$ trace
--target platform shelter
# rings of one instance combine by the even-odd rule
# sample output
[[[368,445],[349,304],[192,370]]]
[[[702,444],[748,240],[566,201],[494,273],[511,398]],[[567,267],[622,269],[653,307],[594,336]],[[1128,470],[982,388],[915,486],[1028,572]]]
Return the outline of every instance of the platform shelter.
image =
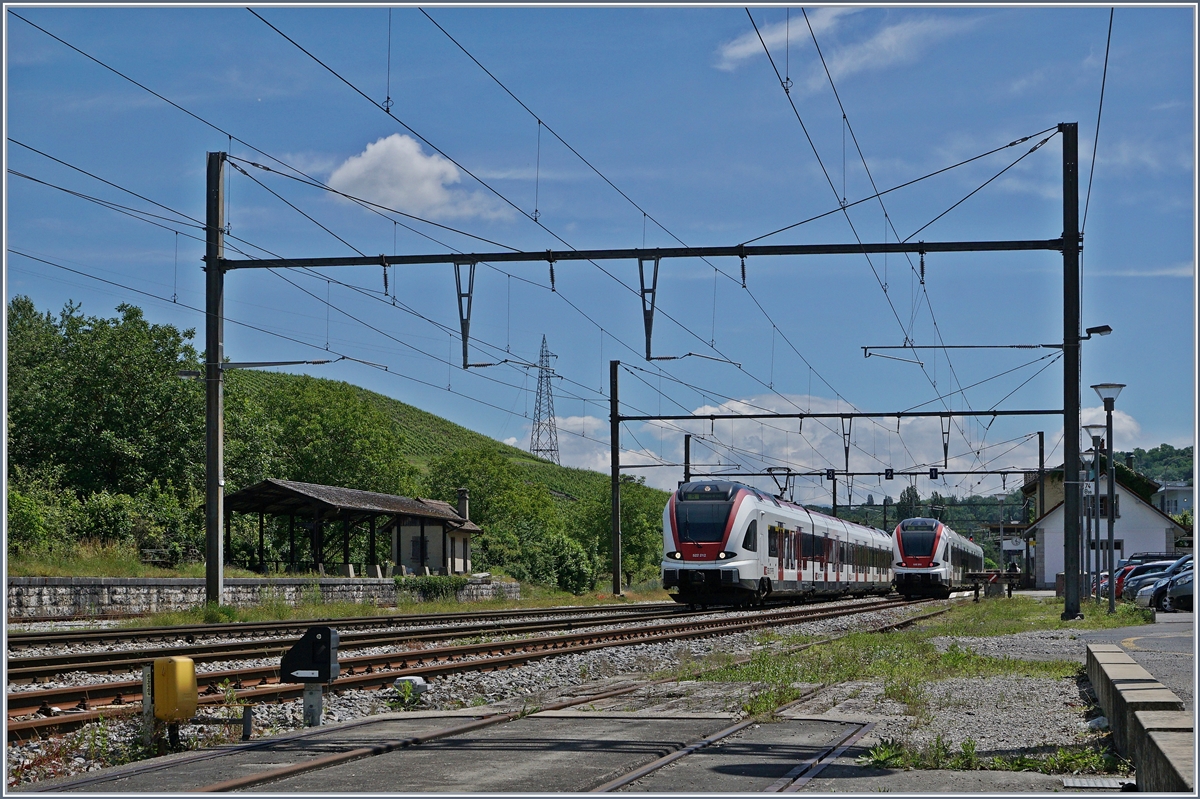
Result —
[[[309,570],[324,572],[334,566],[343,575],[352,575],[351,542],[353,537],[366,535],[366,567],[380,566],[381,556],[412,573],[458,574],[471,572],[471,537],[481,529],[469,520],[469,497],[466,489],[459,489],[457,507],[438,500],[415,498],[330,486],[269,478],[225,497],[226,554],[231,552],[230,522],[233,513],[259,514],[258,569],[266,574],[268,563],[265,558],[265,517],[288,517],[288,559],[284,562],[290,571]],[[376,570],[367,568],[368,577]]]

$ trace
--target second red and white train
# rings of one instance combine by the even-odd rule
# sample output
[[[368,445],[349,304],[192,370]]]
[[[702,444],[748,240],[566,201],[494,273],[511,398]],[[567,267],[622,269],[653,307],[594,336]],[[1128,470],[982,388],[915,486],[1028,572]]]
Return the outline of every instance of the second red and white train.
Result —
[[[945,596],[967,584],[966,572],[983,570],[983,550],[935,519],[905,519],[890,536],[883,531],[818,513],[737,482],[704,481],[687,483],[673,493],[664,511],[663,585],[677,602],[693,605],[760,603],[767,598],[829,598],[844,595],[887,594],[895,587],[904,596]]]

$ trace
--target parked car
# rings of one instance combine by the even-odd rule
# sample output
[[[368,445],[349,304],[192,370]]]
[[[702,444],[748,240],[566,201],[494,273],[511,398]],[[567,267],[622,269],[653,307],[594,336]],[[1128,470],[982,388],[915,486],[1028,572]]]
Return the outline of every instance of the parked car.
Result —
[[[1168,576],[1170,567],[1174,565],[1173,563],[1160,562],[1156,564],[1146,564],[1146,569],[1139,573],[1136,569],[1127,576],[1122,586],[1121,598],[1132,600],[1140,588],[1147,584],[1152,583],[1164,576]],[[1173,575],[1174,571],[1169,573]]]
[[[1136,596],[1146,585],[1160,585],[1165,586],[1166,580],[1182,572],[1193,568],[1193,557],[1190,553],[1179,558],[1158,576],[1148,578],[1143,575],[1136,590],[1130,587],[1131,582],[1127,581],[1125,589],[1127,596]],[[1159,603],[1153,603],[1153,607],[1161,609]],[[1162,593],[1156,596],[1161,600]]]
[[[1192,612],[1193,608],[1193,569],[1182,572],[1171,578],[1162,602],[1163,610],[1167,612],[1180,611]]]
[[[1141,575],[1163,571],[1175,561],[1161,560],[1135,565],[1127,566],[1125,571],[1118,573],[1115,590],[1117,598],[1121,598],[1125,596],[1123,592],[1126,582]]]
[[[1135,602],[1139,607],[1151,607],[1161,611],[1164,610],[1164,600],[1171,581],[1178,576],[1193,571],[1193,563],[1189,555],[1185,562],[1181,564],[1179,569],[1173,573],[1165,572],[1154,582],[1145,585],[1136,593]]]
[[[1117,587],[1117,595],[1119,595],[1122,577],[1136,567],[1133,565],[1128,565],[1119,568],[1116,572],[1115,583]],[[1102,582],[1101,591],[1101,596],[1107,597],[1114,581],[1106,576]]]

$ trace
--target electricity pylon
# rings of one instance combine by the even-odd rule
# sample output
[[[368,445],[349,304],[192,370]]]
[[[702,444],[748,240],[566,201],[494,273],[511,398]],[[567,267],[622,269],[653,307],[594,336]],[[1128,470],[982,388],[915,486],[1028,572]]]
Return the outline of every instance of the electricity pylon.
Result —
[[[545,335],[544,334],[538,363],[539,371],[534,417],[530,447],[530,453],[561,465],[560,462],[551,383],[553,375],[553,370],[550,364],[550,358],[554,356],[549,352]]]

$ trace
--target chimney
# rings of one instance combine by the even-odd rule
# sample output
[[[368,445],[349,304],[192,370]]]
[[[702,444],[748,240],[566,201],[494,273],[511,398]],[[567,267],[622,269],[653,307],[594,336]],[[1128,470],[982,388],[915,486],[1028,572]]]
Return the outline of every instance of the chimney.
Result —
[[[457,488],[457,514],[465,520],[469,520],[469,488]]]
[[[1132,471],[1134,470],[1134,456],[1132,452],[1126,453],[1125,460],[1125,464],[1128,469]]]

